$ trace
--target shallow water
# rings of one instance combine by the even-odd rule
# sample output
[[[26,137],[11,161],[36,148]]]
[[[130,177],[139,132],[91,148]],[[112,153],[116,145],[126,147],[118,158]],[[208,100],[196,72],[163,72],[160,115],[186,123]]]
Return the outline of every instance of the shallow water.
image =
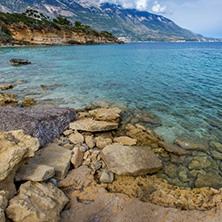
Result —
[[[135,43],[124,45],[84,46],[31,47],[11,48],[0,48],[0,82],[13,82],[18,79],[24,80],[23,84],[17,82],[15,87],[11,92],[18,94],[20,98],[28,94],[36,100],[51,100],[58,106],[67,106],[77,108],[90,104],[96,99],[101,98],[122,102],[129,108],[136,109],[142,109],[160,117],[162,125],[154,130],[171,142],[178,136],[185,135],[199,139],[212,139],[221,140],[222,114],[222,43]],[[27,58],[33,63],[27,66],[13,67],[9,64],[10,58]],[[59,84],[47,90],[43,90],[40,85],[46,85]]]
[[[118,45],[77,46],[35,47],[5,48],[0,48],[0,83],[10,82],[15,85],[14,89],[6,92],[17,94],[20,100],[28,95],[37,100],[63,107],[65,106],[79,108],[91,104],[94,100],[103,99],[123,109],[133,110],[137,109],[157,115],[160,120],[160,124],[151,125],[155,132],[164,137],[165,141],[172,142],[175,138],[186,136],[199,142],[211,144],[217,142],[222,143],[222,69],[222,43],[132,43],[134,44]],[[23,58],[32,61],[31,65],[16,67],[10,66],[9,62],[10,58]],[[40,88],[40,84],[51,86],[47,89]],[[15,80],[23,80],[23,83],[15,82]],[[191,160],[185,164],[189,165]],[[218,172],[221,169],[217,167]]]

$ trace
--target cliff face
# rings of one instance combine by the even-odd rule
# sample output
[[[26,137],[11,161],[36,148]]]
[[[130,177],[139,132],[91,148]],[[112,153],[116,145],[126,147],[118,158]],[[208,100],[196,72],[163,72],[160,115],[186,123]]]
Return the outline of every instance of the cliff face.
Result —
[[[30,23],[22,21],[17,21],[9,22],[6,17],[2,20],[0,16],[0,44],[3,45],[11,44],[28,45],[26,44],[35,45],[59,45],[82,44],[118,44],[123,43],[115,37],[111,36],[101,32],[96,32],[92,35],[85,33],[80,30],[76,30],[72,27],[63,26],[57,25],[51,22],[47,22],[47,24],[42,23],[35,19]],[[36,20],[34,24],[33,22],[34,20]]]

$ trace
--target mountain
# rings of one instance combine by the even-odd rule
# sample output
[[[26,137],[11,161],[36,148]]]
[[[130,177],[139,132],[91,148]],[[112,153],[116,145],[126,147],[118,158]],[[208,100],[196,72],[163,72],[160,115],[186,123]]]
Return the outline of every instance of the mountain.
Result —
[[[19,12],[24,12],[26,8],[36,9],[52,18],[59,15],[65,16],[72,21],[79,21],[101,31],[106,30],[118,37],[126,37],[134,41],[209,41],[210,39],[205,38],[188,30],[181,28],[172,21],[162,16],[153,14],[145,11],[139,11],[135,9],[126,9],[118,5],[106,3],[101,3],[91,0],[1,0],[0,7],[0,11]]]

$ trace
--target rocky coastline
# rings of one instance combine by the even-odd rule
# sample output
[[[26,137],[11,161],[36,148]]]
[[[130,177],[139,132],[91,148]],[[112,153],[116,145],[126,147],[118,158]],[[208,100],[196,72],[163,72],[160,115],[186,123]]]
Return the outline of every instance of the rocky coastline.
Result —
[[[0,174],[0,221],[14,221],[18,222],[35,221],[59,221],[63,222],[74,221],[190,221],[220,221],[222,210],[222,192],[220,176],[211,172],[220,164],[220,150],[222,144],[217,144],[213,151],[205,144],[199,144],[184,138],[177,138],[172,145],[168,143],[144,123],[159,124],[158,119],[154,115],[137,110],[133,112],[134,118],[124,118],[124,111],[116,107],[109,106],[105,103],[97,101],[92,105],[77,110],[66,108],[35,108],[36,102],[27,97],[20,103],[15,96],[5,92],[14,87],[9,84],[1,84],[0,88],[4,93],[0,93],[0,157],[1,161]],[[208,152],[212,155],[212,159],[208,156]]]

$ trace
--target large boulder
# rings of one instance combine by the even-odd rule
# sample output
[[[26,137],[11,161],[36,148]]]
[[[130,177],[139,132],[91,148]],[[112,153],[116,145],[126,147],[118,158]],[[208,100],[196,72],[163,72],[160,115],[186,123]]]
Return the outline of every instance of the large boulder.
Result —
[[[101,157],[105,162],[106,163],[109,170],[114,173],[118,175],[128,175],[137,176],[147,174],[151,174],[156,172],[160,170],[162,167],[161,161],[157,158],[152,150],[148,147],[125,146],[121,145],[123,144],[114,143],[114,144],[106,146],[101,152]]]
[[[26,164],[21,167],[18,171],[16,175],[16,179],[19,180],[24,180],[28,179],[34,181],[42,181],[51,177],[54,175],[55,178],[62,179],[65,177],[70,167],[71,151],[62,147],[52,143],[53,144],[47,144],[47,146],[39,150],[33,158]],[[45,172],[40,170],[41,169],[43,169],[43,165],[45,165]],[[33,173],[33,169],[36,169],[35,174]],[[38,167],[39,165],[39,172],[37,171]],[[51,167],[51,168],[47,168],[46,166]],[[54,173],[53,170],[52,168],[54,168]],[[35,179],[39,177],[39,179]]]
[[[7,217],[11,219],[16,222],[31,222],[29,221],[36,222],[60,222],[60,212],[69,201],[65,194],[51,183],[45,184],[47,183],[41,183],[28,181],[20,186],[19,190],[19,194],[9,201],[9,206],[6,210]]]
[[[5,132],[0,131],[0,186],[0,190],[8,190],[11,198],[14,195],[15,191],[15,186],[13,182],[15,173],[19,167],[25,163],[28,159],[30,157],[34,156],[34,152],[39,149],[39,143],[38,139],[37,139],[25,134],[22,130],[17,131]]]
[[[119,122],[121,115],[121,110],[118,108],[98,108],[100,109],[96,109],[89,111],[89,113],[95,120],[115,122]]]
[[[54,138],[59,137],[62,133],[68,126],[71,121],[75,120],[76,114],[74,109],[66,108],[52,108],[36,109],[16,108],[4,107],[0,107],[0,130],[7,131],[23,129],[25,133],[39,139],[40,145],[43,146],[47,143],[53,142]]]
[[[92,132],[101,132],[105,131],[114,130],[118,128],[118,123],[113,122],[101,121],[97,121],[90,118],[83,118],[71,123],[69,125],[71,129],[83,131]]]

